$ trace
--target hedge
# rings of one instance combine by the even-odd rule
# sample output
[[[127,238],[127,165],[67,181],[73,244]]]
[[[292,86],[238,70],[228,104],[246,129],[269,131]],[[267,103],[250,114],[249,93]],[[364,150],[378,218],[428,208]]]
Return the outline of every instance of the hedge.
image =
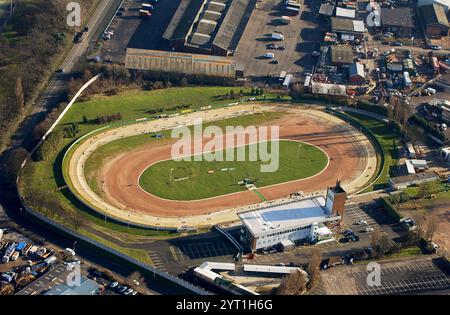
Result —
[[[435,137],[443,142],[447,139],[443,132],[438,129],[429,122],[424,118],[416,114],[414,114],[411,118],[412,121],[416,124],[420,126]]]
[[[383,116],[387,116],[387,107],[374,104],[370,102],[362,100],[359,100],[357,103],[356,108],[359,109],[375,113]]]
[[[393,217],[398,220],[402,219],[402,215],[400,214],[392,203],[386,197],[382,197],[381,199],[384,209]]]

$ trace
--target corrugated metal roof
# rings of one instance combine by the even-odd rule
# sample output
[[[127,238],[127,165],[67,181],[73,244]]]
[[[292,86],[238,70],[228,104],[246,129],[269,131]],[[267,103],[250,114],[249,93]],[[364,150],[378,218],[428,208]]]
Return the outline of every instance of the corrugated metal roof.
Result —
[[[340,7],[336,7],[336,16],[338,17],[355,18],[356,14],[356,10],[354,9],[349,9]]]

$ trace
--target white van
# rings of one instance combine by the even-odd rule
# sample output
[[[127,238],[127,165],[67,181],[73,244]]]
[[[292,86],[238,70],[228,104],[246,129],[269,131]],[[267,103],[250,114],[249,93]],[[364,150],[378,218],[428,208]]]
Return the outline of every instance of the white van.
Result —
[[[274,54],[272,53],[266,53],[265,55],[264,53],[264,58],[271,59],[275,58],[274,57]]]

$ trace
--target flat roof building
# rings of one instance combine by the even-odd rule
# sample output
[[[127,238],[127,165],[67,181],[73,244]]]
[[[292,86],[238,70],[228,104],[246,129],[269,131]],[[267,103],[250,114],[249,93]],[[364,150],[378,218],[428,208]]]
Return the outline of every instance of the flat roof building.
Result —
[[[336,7],[336,17],[340,17],[354,19],[356,16],[356,11],[355,9],[351,9],[340,7]]]
[[[332,46],[330,49],[330,63],[333,65],[349,65],[353,63],[354,61],[354,56],[352,48],[348,46]]]
[[[320,224],[335,222],[341,219],[344,212],[344,205],[346,197],[346,193],[339,184],[335,187],[329,188],[327,194],[327,200],[322,196],[308,198],[301,200],[253,211],[246,212],[238,214],[243,226],[243,233],[240,238],[254,251],[260,249],[268,248],[279,245],[284,240],[289,240],[293,242],[300,240],[304,240],[315,241],[319,236],[318,230]]]
[[[342,35],[351,35],[356,38],[362,38],[364,34],[365,30],[364,22],[361,20],[355,20],[347,18],[333,17],[331,19],[331,28],[332,32],[341,34]]]
[[[383,30],[393,33],[397,35],[408,37],[412,34],[415,28],[414,13],[414,9],[409,7],[400,7],[391,9],[391,8],[382,7],[380,16]]]
[[[439,177],[437,174],[432,171],[426,171],[426,172],[415,174],[411,174],[403,176],[394,177],[390,178],[389,183],[392,188],[397,189],[401,189],[405,188],[409,186],[422,184],[423,183],[437,180]]]
[[[66,284],[61,284],[46,292],[44,295],[94,295],[98,294],[100,287],[97,283],[81,275],[79,286],[69,286]]]
[[[449,36],[449,25],[446,13],[443,7],[437,4],[429,4],[431,5],[426,5],[419,7],[420,14],[422,19],[425,30],[428,36],[436,38],[440,38],[444,36]]]
[[[333,4],[329,3],[322,3],[319,10],[319,14],[327,17],[331,17],[333,14],[335,6]]]

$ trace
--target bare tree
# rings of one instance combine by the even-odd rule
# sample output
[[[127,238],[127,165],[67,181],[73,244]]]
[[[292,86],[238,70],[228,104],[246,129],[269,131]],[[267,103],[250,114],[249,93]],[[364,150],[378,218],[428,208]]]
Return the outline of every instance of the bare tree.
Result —
[[[322,256],[321,252],[318,248],[314,248],[311,254],[310,261],[308,265],[307,272],[309,276],[309,286],[312,287],[316,284],[320,277],[320,265],[322,260]]]
[[[307,286],[307,278],[302,271],[296,271],[288,275],[283,278],[282,282],[276,291],[277,295],[300,295],[306,292]]]
[[[86,224],[86,221],[84,217],[80,211],[74,211],[71,216],[71,220],[75,230],[77,230]]]
[[[437,220],[436,216],[432,215],[427,220],[427,222],[425,230],[425,235],[426,239],[432,242],[434,234],[436,231],[438,223]]]
[[[16,100],[17,112],[19,115],[23,115],[24,111],[25,104],[24,103],[24,94],[23,90],[22,81],[21,77],[17,77],[15,87],[15,94]]]
[[[381,233],[379,229],[377,228],[376,227],[370,237],[370,243],[371,247],[375,249],[378,243],[381,236]]]

